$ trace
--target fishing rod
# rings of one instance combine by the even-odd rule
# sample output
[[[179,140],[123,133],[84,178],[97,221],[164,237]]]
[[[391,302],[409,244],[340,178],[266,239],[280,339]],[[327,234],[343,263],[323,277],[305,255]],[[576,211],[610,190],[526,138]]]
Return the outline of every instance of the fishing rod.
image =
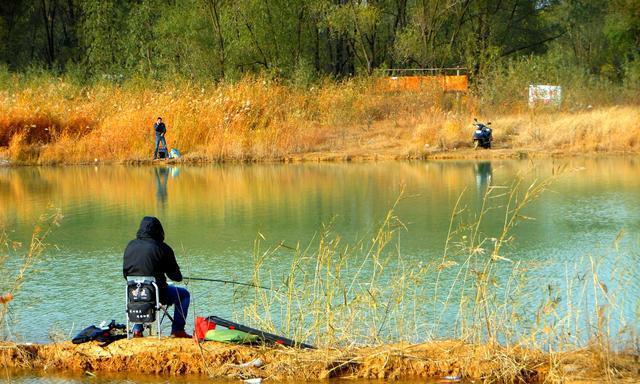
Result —
[[[245,286],[264,289],[269,290],[278,291],[269,287],[247,283],[221,279],[204,278],[194,277],[183,277],[183,279],[188,280],[197,281],[201,281],[216,282],[226,284],[240,285]]]

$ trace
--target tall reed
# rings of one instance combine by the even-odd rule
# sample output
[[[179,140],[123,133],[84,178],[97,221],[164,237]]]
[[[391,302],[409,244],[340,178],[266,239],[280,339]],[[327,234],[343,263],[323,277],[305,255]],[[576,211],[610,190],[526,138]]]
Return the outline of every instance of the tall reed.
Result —
[[[47,245],[46,240],[49,235],[60,223],[63,217],[59,209],[51,208],[40,216],[33,230],[27,249],[23,251],[23,244],[10,239],[5,228],[0,228],[0,273],[3,277],[0,281],[0,295],[7,296],[13,298],[19,295],[20,288],[37,265],[44,258]],[[12,302],[0,303],[0,340],[11,338],[11,329],[8,319]],[[24,303],[29,300],[19,300]]]
[[[253,284],[272,286],[273,291],[259,290],[244,292],[242,320],[264,329],[324,347],[347,349],[353,346],[369,345],[376,346],[399,342],[420,343],[450,337],[478,345],[495,345],[501,352],[491,357],[496,359],[495,378],[488,381],[512,382],[522,379],[526,366],[532,365],[535,354],[512,353],[530,350],[547,351],[553,359],[551,377],[562,374],[564,353],[585,348],[593,352],[599,374],[616,377],[615,365],[611,363],[612,352],[630,347],[638,330],[637,314],[628,309],[639,303],[637,292],[624,292],[625,282],[633,275],[614,272],[608,253],[599,256],[590,254],[577,261],[533,261],[516,259],[510,254],[517,248],[515,228],[530,219],[529,208],[564,170],[555,168],[553,176],[526,183],[528,176],[522,175],[509,186],[488,186],[477,211],[465,206],[461,197],[452,212],[450,227],[442,257],[425,260],[409,259],[402,255],[400,237],[406,227],[394,212],[403,195],[394,203],[376,231],[353,243],[346,242],[327,225],[308,246],[279,244],[265,248],[263,236],[255,241]],[[291,263],[288,271],[274,271],[268,267],[273,258],[289,258]],[[485,222],[489,216],[502,219],[503,226],[497,234],[487,233]],[[566,276],[543,276],[549,264],[561,264]],[[618,238],[613,248],[620,251]]]

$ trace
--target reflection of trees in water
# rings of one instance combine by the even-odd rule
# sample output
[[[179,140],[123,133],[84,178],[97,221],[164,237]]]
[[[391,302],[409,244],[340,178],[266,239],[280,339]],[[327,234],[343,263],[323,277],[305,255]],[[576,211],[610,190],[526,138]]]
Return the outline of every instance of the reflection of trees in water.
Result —
[[[48,169],[40,167],[22,167],[18,169],[7,167],[2,170],[2,175],[0,178],[0,193],[13,193],[17,195],[27,195],[47,194],[52,192],[55,188],[55,180],[51,180],[48,176],[50,172]]]
[[[34,220],[46,210],[48,205],[51,204],[57,188],[56,182],[57,180],[50,177],[52,169],[43,167],[21,167],[17,168],[9,167],[0,167],[0,225],[9,228],[15,225],[16,221],[30,221]]]
[[[169,186],[172,202],[180,202],[170,208],[188,212],[192,220],[202,216],[208,220],[253,222],[259,221],[269,226],[274,212],[288,223],[296,224],[311,220],[308,212],[314,212],[315,220],[325,221],[334,215],[342,216],[353,225],[365,227],[378,219],[378,206],[389,206],[396,197],[403,182],[408,196],[420,195],[402,202],[399,213],[410,215],[421,213],[432,218],[435,223],[441,221],[439,213],[445,211],[448,218],[454,202],[465,187],[485,186],[490,183],[507,185],[517,172],[528,170],[531,165],[529,161],[499,161],[478,163],[469,161],[443,161],[439,162],[403,162],[348,164],[255,165],[196,166],[179,169],[180,178],[173,180],[179,170],[173,167],[132,167],[110,166],[86,167],[33,167],[0,169],[0,222],[10,217],[18,217],[22,222],[38,216],[50,202],[71,214],[79,207],[107,205],[147,212],[151,212],[169,199]],[[568,168],[585,167],[585,172],[563,176],[558,183],[569,189],[626,189],[640,187],[640,179],[637,174],[640,162],[628,159],[569,160]],[[551,173],[553,161],[539,161],[540,168],[531,177],[543,177]],[[500,167],[499,180],[491,180],[494,166]]]

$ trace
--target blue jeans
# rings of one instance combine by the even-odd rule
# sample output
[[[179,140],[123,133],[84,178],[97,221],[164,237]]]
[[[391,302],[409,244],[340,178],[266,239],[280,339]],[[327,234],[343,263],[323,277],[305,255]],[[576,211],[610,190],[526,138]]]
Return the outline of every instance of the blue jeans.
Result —
[[[170,305],[174,305],[174,310],[172,328],[172,333],[185,330],[186,319],[190,302],[190,295],[187,289],[180,287],[169,285],[162,292],[167,304]],[[133,328],[133,332],[141,332],[143,328],[142,324],[135,324]],[[156,316],[162,316],[159,312]]]
[[[158,154],[159,145],[161,142],[166,150],[167,147],[166,141],[164,135],[161,135],[156,133],[155,138],[155,144],[154,159],[157,158]]]

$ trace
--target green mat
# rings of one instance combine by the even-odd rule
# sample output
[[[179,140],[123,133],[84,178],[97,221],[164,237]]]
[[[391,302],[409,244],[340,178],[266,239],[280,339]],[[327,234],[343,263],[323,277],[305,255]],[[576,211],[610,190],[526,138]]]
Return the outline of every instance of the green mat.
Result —
[[[205,340],[210,341],[215,341],[229,343],[237,343],[239,344],[256,342],[260,338],[256,335],[252,335],[242,331],[226,329],[220,329],[218,330],[214,329],[207,332],[205,336]]]

